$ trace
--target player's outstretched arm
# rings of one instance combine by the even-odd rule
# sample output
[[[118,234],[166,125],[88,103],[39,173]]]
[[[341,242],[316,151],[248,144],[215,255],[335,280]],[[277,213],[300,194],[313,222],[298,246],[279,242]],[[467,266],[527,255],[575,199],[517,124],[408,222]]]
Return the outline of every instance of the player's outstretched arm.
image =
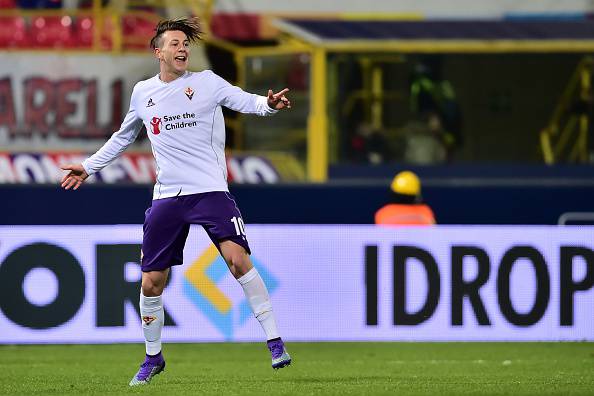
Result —
[[[285,108],[289,109],[291,108],[291,104],[288,98],[285,97],[285,95],[289,90],[288,88],[284,88],[284,89],[277,93],[273,93],[269,88],[267,98],[268,106],[273,109],[280,110]]]
[[[85,170],[82,164],[75,164],[73,163],[69,164],[61,165],[61,169],[70,171],[62,178],[61,187],[67,190],[71,188],[74,190],[78,189],[85,179],[87,179],[89,175]]]

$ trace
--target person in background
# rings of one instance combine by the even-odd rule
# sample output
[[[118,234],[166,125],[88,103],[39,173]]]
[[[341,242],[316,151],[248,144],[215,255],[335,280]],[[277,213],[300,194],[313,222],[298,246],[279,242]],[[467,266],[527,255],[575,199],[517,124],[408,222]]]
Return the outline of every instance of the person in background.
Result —
[[[462,127],[462,115],[460,106],[452,83],[442,76],[442,58],[432,56],[426,58],[415,65],[411,76],[410,97],[411,112],[421,121],[426,124],[427,136],[431,136],[438,141],[445,151],[446,159],[451,160],[456,149],[462,146],[463,142]]]
[[[436,223],[433,212],[430,207],[422,202],[420,181],[416,174],[410,171],[402,171],[395,176],[391,184],[392,201],[381,208],[375,213],[375,224],[384,225],[432,225]]]

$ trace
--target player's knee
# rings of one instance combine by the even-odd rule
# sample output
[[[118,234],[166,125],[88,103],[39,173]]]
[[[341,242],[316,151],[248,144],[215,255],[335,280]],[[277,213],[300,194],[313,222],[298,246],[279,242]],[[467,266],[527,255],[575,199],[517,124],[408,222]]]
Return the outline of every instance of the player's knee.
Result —
[[[142,291],[143,295],[147,297],[152,297],[161,295],[163,291],[164,285],[165,284],[161,284],[154,282],[151,278],[147,278],[142,280],[142,285],[141,283]]]
[[[235,278],[239,278],[248,272],[250,268],[249,261],[246,256],[244,252],[232,252],[225,258],[231,272]]]

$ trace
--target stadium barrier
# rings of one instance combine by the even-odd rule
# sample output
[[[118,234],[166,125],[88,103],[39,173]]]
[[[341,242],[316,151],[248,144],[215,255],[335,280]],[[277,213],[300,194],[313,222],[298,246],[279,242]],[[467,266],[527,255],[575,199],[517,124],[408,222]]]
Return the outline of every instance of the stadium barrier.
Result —
[[[594,227],[553,227],[446,226],[398,229],[369,226],[254,225],[246,227],[253,254],[252,259],[269,288],[282,335],[289,340],[325,340],[488,341],[594,340]],[[141,225],[111,226],[2,226],[0,232],[0,343],[74,343],[135,342],[142,340],[137,304],[140,286],[139,254],[142,232]],[[184,256],[184,265],[173,269],[169,285],[164,294],[166,321],[163,340],[172,342],[261,341],[262,332],[252,315],[241,290],[204,232],[195,226],[190,233]]]
[[[434,209],[438,224],[557,224],[559,217],[566,212],[591,212],[594,193],[594,185],[546,184],[473,185],[469,183],[451,184],[445,179],[443,183],[426,184],[423,188],[423,198]],[[368,183],[344,182],[325,184],[234,184],[229,188],[238,201],[244,220],[249,224],[372,224],[375,211],[390,200],[388,185],[390,180],[369,181]],[[0,185],[0,224],[7,225],[75,224],[79,225],[100,224],[141,224],[144,220],[144,211],[151,203],[153,185],[110,185],[88,184],[76,191],[62,191],[57,183],[46,185],[29,185],[8,184]],[[112,166],[109,172],[120,171]],[[72,208],[77,208],[76,213],[72,213]]]

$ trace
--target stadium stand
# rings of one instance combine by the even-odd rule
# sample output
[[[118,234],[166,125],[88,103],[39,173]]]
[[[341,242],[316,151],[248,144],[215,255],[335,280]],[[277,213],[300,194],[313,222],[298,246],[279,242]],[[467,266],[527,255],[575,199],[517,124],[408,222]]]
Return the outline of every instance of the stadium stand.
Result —
[[[129,15],[122,16],[122,23],[124,42],[123,41],[124,48],[133,49],[147,49],[149,40],[150,40],[154,33],[155,19],[149,19],[143,16]]]
[[[89,17],[82,17],[75,20],[74,26],[75,34],[77,41],[76,43],[78,47],[87,48],[92,47],[93,43],[93,27],[94,23],[93,18]]]
[[[10,9],[16,7],[16,4],[14,0],[0,0],[0,9]]]
[[[213,15],[211,21],[211,29],[213,34],[220,38],[238,41],[243,41],[256,40],[260,39],[260,16],[253,14],[237,14],[220,13]]]
[[[30,32],[33,46],[37,48],[59,48],[63,47],[68,48],[75,46],[75,37],[72,24],[72,18],[69,16],[49,16],[47,17],[39,16],[33,18],[31,22]]]
[[[108,13],[95,14],[92,9],[85,7],[73,10],[65,10],[58,14],[51,8],[56,8],[59,3],[54,1],[17,3],[12,0],[0,0],[0,48],[15,49],[96,49],[117,51],[122,50],[144,50],[148,48],[147,44],[154,32],[155,21],[160,18],[154,11],[132,11],[121,14]],[[94,47],[95,28],[99,30],[99,43]],[[103,21],[96,27],[96,20]]]
[[[0,18],[0,48],[5,48],[24,47],[29,46],[29,36],[25,19],[22,17],[5,16]]]

